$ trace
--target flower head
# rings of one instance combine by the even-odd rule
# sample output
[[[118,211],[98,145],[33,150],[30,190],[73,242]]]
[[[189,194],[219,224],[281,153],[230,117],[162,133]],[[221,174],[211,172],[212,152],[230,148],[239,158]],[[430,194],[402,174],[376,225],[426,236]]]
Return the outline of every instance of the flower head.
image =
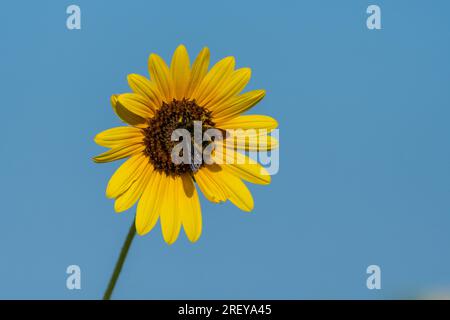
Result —
[[[259,184],[270,184],[270,175],[261,165],[246,155],[246,151],[267,151],[277,146],[277,141],[268,134],[277,127],[277,122],[271,117],[260,115],[241,115],[260,101],[265,95],[264,90],[256,90],[240,94],[250,79],[251,71],[247,68],[235,69],[234,57],[227,57],[219,61],[208,71],[210,56],[208,48],[201,50],[191,67],[187,49],[181,44],[173,55],[170,67],[157,54],[151,54],[148,63],[150,79],[133,73],[127,77],[132,92],[111,96],[113,111],[128,125],[105,130],[95,137],[95,143],[111,149],[94,158],[94,161],[102,163],[128,158],[111,177],[106,190],[107,197],[116,199],[114,207],[117,212],[125,211],[138,202],[135,223],[138,234],[143,235],[152,230],[159,218],[164,239],[169,244],[176,241],[182,225],[189,240],[194,242],[199,239],[202,229],[201,209],[197,191],[197,186],[208,200],[218,203],[228,200],[244,211],[252,211],[254,204],[252,196],[242,180]]]

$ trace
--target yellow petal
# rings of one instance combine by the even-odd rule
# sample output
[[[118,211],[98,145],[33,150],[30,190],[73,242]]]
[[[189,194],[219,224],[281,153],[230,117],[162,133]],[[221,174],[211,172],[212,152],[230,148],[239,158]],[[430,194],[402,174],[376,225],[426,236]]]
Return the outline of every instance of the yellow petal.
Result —
[[[251,108],[264,98],[265,94],[265,90],[255,90],[234,97],[215,107],[213,114],[214,120],[217,123],[223,122],[228,119],[235,117]]]
[[[264,129],[251,129],[233,130],[227,129],[227,137],[225,140],[217,141],[215,143],[215,148],[217,149],[222,146],[231,149],[250,151],[269,151],[278,148],[279,144],[277,139],[269,135],[270,130]]]
[[[116,199],[114,206],[115,212],[122,212],[129,209],[134,205],[141,195],[147,184],[153,170],[152,166],[147,163],[141,175],[137,176],[137,178],[127,190]]]
[[[152,81],[156,82],[158,89],[162,96],[162,99],[166,102],[171,102],[174,97],[173,90],[173,84],[171,76],[170,71],[167,65],[161,57],[155,54],[151,54],[149,58],[149,70],[151,77]]]
[[[239,178],[225,170],[223,170],[221,166],[217,165],[209,165],[205,167],[213,174],[214,178],[221,187],[225,192],[229,200],[235,205],[239,208],[244,211],[250,211],[254,208],[254,203],[253,198],[250,192],[244,183]]]
[[[188,238],[191,242],[196,242],[200,237],[202,230],[202,220],[200,204],[196,188],[191,177],[188,175],[181,175],[182,183],[178,187],[178,206],[177,210],[181,215],[181,220],[186,234]]]
[[[192,68],[191,73],[190,81],[186,91],[186,98],[190,98],[198,86],[202,81],[207,73],[210,59],[210,54],[209,49],[206,47],[201,50],[193,64]]]
[[[204,78],[192,95],[192,98],[196,100],[199,105],[203,105],[202,102],[211,100],[224,83],[228,80],[232,73],[234,69],[235,63],[234,57],[226,57],[214,65],[212,68]]]
[[[98,163],[102,163],[109,162],[121,159],[144,151],[145,147],[142,143],[137,143],[135,144],[123,145],[115,147],[93,158],[94,161]]]
[[[126,123],[136,127],[142,128],[146,126],[146,119],[139,116],[135,114],[128,110],[124,107],[118,102],[118,95],[112,95],[111,98],[111,104],[114,111],[120,119]]]
[[[160,201],[164,191],[163,187],[164,185],[163,183],[166,176],[155,170],[151,174],[150,178],[139,201],[137,208],[135,222],[137,233],[142,236],[152,230],[158,220],[160,211],[159,213],[158,209],[161,203]]]
[[[143,76],[136,74],[130,74],[127,78],[130,87],[135,93],[147,98],[149,107],[150,106],[154,112],[161,107],[162,103],[161,96],[155,83],[151,82],[150,80]]]
[[[107,186],[106,191],[106,196],[109,198],[115,198],[127,190],[131,185],[142,173],[149,163],[148,159],[142,152],[131,157],[124,162],[115,172],[110,179]]]
[[[94,141],[101,146],[107,147],[111,148],[123,144],[127,144],[133,143],[140,139],[143,140],[143,134],[141,130],[137,128],[131,127],[116,127],[103,131],[95,136]]]
[[[221,164],[221,168],[238,177],[252,183],[265,185],[270,183],[271,178],[267,170],[257,162],[249,157],[239,152],[233,150],[219,149],[216,149],[214,154],[213,159],[218,161],[217,163]]]
[[[255,184],[259,184],[266,185],[271,183],[271,177],[265,168],[260,165],[261,164],[255,163],[257,164],[244,164],[228,165],[224,165],[223,168],[233,174],[242,179]]]
[[[159,201],[161,201],[160,214],[160,220],[163,237],[167,244],[171,244],[175,242],[178,237],[181,226],[180,198],[180,194],[179,190],[183,187],[182,184],[183,183],[181,177],[170,177],[172,176],[164,178],[164,187],[165,191]]]
[[[143,118],[148,119],[154,116],[154,112],[149,104],[149,101],[141,95],[133,93],[119,94],[118,101],[120,104],[131,112]]]
[[[278,127],[277,121],[273,118],[268,116],[262,115],[243,115],[218,123],[217,122],[217,127],[223,129],[265,129],[270,130],[274,129]]]
[[[186,89],[189,84],[191,71],[190,68],[190,62],[188,53],[184,45],[179,45],[175,51],[172,58],[170,70],[173,81],[175,98],[181,100],[185,97]]]
[[[244,140],[238,138],[235,140],[235,144],[234,148],[240,150],[251,151],[269,151],[278,148],[279,144],[277,139],[273,137],[268,135],[260,136]],[[234,147],[227,145],[227,148]]]
[[[215,203],[225,202],[227,198],[224,192],[214,179],[213,175],[208,170],[201,168],[195,175],[195,180],[201,191],[208,200]]]
[[[216,107],[218,107],[232,97],[240,93],[245,87],[248,83],[251,77],[251,69],[247,68],[243,68],[234,71],[231,75],[228,81],[227,81],[220,87],[218,89],[215,95],[209,100],[204,100],[199,103],[203,106],[208,107],[209,110],[214,111]]]

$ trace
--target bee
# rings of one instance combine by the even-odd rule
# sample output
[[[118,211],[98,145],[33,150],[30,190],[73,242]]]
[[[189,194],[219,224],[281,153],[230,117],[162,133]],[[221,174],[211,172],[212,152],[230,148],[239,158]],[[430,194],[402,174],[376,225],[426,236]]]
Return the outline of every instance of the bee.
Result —
[[[200,168],[203,162],[202,151],[202,147],[195,143],[195,141],[192,141],[191,156],[190,166],[192,173],[197,173]]]

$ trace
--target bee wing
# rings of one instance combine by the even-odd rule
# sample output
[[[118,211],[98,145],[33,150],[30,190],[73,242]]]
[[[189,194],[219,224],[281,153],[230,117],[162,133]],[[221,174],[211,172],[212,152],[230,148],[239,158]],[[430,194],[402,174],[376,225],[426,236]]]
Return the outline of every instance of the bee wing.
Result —
[[[203,161],[202,154],[202,150],[200,146],[199,146],[195,143],[193,143],[192,153],[192,157],[190,165],[192,172],[197,172],[200,167],[201,166]]]
[[[194,147],[192,150],[193,162],[195,164],[202,164],[203,161],[202,156],[202,150],[200,146],[199,146],[195,143],[193,143]]]

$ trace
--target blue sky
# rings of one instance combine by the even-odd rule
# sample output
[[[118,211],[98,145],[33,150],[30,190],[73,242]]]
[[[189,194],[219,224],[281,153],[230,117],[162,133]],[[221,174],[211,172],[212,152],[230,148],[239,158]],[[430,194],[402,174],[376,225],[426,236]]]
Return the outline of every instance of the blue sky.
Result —
[[[235,55],[238,65],[253,68],[249,89],[266,88],[267,96],[251,113],[273,115],[280,123],[280,170],[269,186],[249,186],[255,198],[255,212],[245,213],[230,204],[214,205],[201,198],[204,226],[203,236],[195,245],[188,242],[184,235],[172,246],[165,245],[158,227],[147,236],[136,238],[115,291],[115,298],[159,299],[234,298],[298,299],[303,298],[364,298],[375,299],[411,297],[450,286],[449,226],[450,160],[449,135],[450,80],[449,3],[445,1],[230,1],[223,2],[199,1],[77,1],[5,2],[0,13],[2,109],[0,175],[1,213],[0,234],[0,298],[100,299],[134,214],[134,208],[122,214],[114,213],[113,202],[104,196],[105,185],[119,163],[97,165],[90,158],[103,150],[92,141],[97,132],[121,124],[110,109],[109,95],[128,91],[126,76],[130,73],[147,74],[147,56],[153,51],[168,59],[178,44],[184,43],[193,57],[204,46],[210,47],[213,62],[227,55]],[[374,263],[382,269],[382,290],[367,290],[365,268]],[[81,266],[82,290],[66,290],[66,267],[72,264]],[[72,3],[81,6],[82,30],[66,29],[66,7]],[[367,5],[379,4],[382,14],[382,31],[366,29]]]

